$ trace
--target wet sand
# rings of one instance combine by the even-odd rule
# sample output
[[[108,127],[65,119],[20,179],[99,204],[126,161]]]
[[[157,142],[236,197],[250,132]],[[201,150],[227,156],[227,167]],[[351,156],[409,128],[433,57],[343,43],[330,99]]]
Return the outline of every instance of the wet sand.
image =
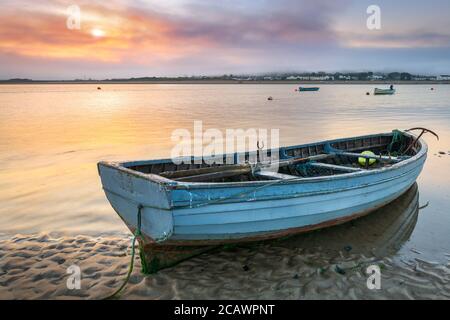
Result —
[[[368,216],[340,226],[305,234],[282,240],[217,250],[203,254],[152,275],[144,276],[140,271],[140,260],[136,258],[135,268],[128,284],[120,298],[125,299],[450,299],[450,254],[446,254],[446,261],[434,262],[421,256],[420,252],[408,246],[407,242],[420,214],[417,187],[415,186],[404,195],[392,203]],[[130,239],[125,236],[96,238],[87,236],[53,238],[47,234],[33,235],[19,235],[0,241],[0,299],[101,299],[113,293],[121,284],[126,275],[130,256]],[[378,265],[381,271],[381,290],[368,290],[366,268],[370,265]],[[74,264],[82,268],[81,289],[69,290],[66,285],[68,277],[67,268]]]
[[[450,299],[450,263],[440,264],[418,259],[399,262],[387,257],[381,258],[350,253],[332,254],[317,250],[313,253],[301,248],[289,249],[275,245],[264,245],[257,248],[236,248],[232,250],[200,255],[171,268],[163,270],[154,275],[146,276],[140,273],[140,263],[137,257],[134,272],[120,298],[125,299]],[[45,235],[32,237],[16,237],[8,241],[1,241],[1,266],[0,299],[102,299],[113,293],[120,285],[126,274],[129,261],[128,240],[116,238],[98,239],[87,237],[52,239]],[[380,266],[382,275],[381,290],[369,290],[366,285],[367,277],[365,270],[371,263]],[[69,276],[65,271],[72,264],[80,265],[82,271],[81,290],[70,290],[65,286]]]

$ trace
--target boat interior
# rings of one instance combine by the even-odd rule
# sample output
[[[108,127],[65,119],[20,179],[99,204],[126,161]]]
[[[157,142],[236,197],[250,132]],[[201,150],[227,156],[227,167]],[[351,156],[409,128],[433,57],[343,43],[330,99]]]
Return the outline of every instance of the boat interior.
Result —
[[[223,155],[223,164],[200,162],[176,164],[171,161],[157,161],[123,164],[126,168],[147,174],[155,174],[175,181],[186,182],[238,182],[242,181],[281,180],[337,175],[376,169],[393,165],[417,154],[421,146],[420,142],[409,135],[394,133],[391,135],[387,134],[347,139],[343,139],[321,143],[298,146],[280,148],[277,163],[278,171],[270,170],[268,163],[274,163],[267,160],[271,158],[271,150],[266,150],[232,155],[230,160],[230,156]],[[369,150],[371,153],[363,155],[361,153]]]

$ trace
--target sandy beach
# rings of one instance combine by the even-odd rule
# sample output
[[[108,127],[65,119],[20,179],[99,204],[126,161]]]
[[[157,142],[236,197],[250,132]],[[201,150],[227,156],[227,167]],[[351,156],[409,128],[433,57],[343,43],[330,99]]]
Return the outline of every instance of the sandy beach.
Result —
[[[204,254],[153,275],[145,276],[140,273],[140,264],[138,259],[128,285],[121,295],[121,299],[450,299],[450,261],[444,265],[417,258],[411,261],[395,261],[387,257],[368,256],[341,252],[333,253],[316,250],[312,252],[303,248],[290,249],[274,245],[263,245],[257,248],[236,248],[226,251]],[[120,285],[126,274],[129,260],[128,240],[119,238],[94,238],[81,236],[73,238],[54,239],[43,234],[34,236],[17,236],[10,240],[1,242],[0,299],[102,299],[113,293]],[[365,270],[371,263],[380,266],[382,273],[382,290],[369,290],[366,285],[367,277]],[[69,290],[66,285],[68,267],[75,263],[82,267],[81,290]]]
[[[144,276],[140,271],[140,262],[137,256],[134,270],[127,286],[119,298],[124,299],[450,299],[450,254],[446,254],[446,261],[432,261],[414,248],[407,245],[407,241],[416,223],[419,214],[417,186],[389,205],[368,216],[343,225],[282,240],[218,249],[198,256],[152,275]],[[130,259],[130,239],[125,235],[121,237],[94,237],[84,236],[53,238],[47,234],[19,235],[0,241],[0,299],[102,299],[113,293],[121,284],[127,272]],[[370,264],[378,266],[381,271],[381,290],[370,290],[367,286],[367,268]],[[77,265],[81,270],[81,289],[69,290],[66,284],[68,278],[67,267]]]

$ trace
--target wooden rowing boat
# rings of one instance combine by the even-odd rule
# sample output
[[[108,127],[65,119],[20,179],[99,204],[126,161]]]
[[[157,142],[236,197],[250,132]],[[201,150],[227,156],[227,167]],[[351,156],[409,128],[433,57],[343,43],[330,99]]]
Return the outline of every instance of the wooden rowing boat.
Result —
[[[201,252],[213,245],[271,239],[339,224],[362,216],[396,199],[413,185],[421,171],[427,156],[427,145],[421,138],[406,132],[394,131],[387,133],[333,140],[309,144],[286,147],[269,151],[279,155],[278,172],[270,171],[272,163],[259,162],[256,166],[248,163],[252,153],[231,155],[232,159],[245,159],[241,164],[210,165],[204,162],[196,164],[176,164],[169,159],[122,162],[100,161],[98,168],[104,191],[112,206],[133,233],[138,227],[143,236],[140,241],[153,272],[193,254]],[[361,151],[371,150],[375,155],[362,156]],[[366,166],[359,165],[357,160],[362,157],[366,159]],[[369,159],[377,159],[376,163],[369,166]],[[224,159],[231,159],[229,155],[224,155]]]
[[[374,95],[391,95],[395,94],[396,90],[394,89],[383,89],[375,88],[374,91]]]

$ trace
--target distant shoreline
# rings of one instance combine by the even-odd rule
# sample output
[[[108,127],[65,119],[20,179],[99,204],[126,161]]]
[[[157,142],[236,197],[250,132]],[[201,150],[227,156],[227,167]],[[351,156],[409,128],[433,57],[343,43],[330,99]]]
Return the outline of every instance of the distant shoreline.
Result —
[[[286,84],[299,85],[304,84],[327,85],[334,85],[338,84],[343,85],[388,85],[392,84],[397,85],[403,84],[416,85],[425,85],[450,84],[450,80],[401,81],[360,81],[356,80],[352,81],[332,80],[324,81],[309,81],[287,80],[212,80],[209,79],[205,80],[150,80],[146,81],[122,80],[50,80],[34,80],[22,81],[0,80],[0,85],[16,85],[57,84],[108,84]]]

